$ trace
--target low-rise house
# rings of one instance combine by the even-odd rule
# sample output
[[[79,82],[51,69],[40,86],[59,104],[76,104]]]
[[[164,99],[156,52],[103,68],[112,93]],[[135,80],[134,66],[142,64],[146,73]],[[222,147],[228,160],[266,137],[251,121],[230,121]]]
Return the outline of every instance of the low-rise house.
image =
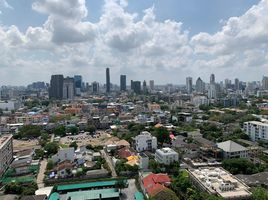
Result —
[[[142,178],[141,183],[142,183],[141,185],[143,192],[147,198],[150,197],[155,196],[153,195],[157,193],[157,191],[160,191],[165,188],[170,186],[171,182],[171,180],[167,174],[156,174],[152,173],[146,176],[147,177]]]
[[[61,162],[67,160],[71,161],[72,162],[74,161],[75,157],[75,152],[73,147],[69,148],[63,148],[58,150],[58,153],[52,156],[52,159],[54,163]]]
[[[59,163],[58,164],[54,169],[57,173],[57,176],[60,178],[65,178],[71,175],[71,172],[74,166],[71,161],[67,160],[65,160]]]
[[[131,148],[125,147],[120,149],[117,151],[117,153],[118,157],[122,159],[126,159],[127,157],[135,155],[135,152],[130,149]]]
[[[155,159],[160,163],[167,165],[169,165],[173,163],[178,161],[179,157],[177,152],[170,148],[164,148],[160,149],[157,149],[155,155]]]
[[[217,143],[217,147],[221,149],[223,152],[223,158],[247,158],[249,150],[241,145],[237,143],[230,140],[227,141],[219,143]]]

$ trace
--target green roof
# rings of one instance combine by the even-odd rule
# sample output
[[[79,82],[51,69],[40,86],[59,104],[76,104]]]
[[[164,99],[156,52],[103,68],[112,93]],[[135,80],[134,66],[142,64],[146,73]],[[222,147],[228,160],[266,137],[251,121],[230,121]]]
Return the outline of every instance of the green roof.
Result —
[[[141,192],[135,192],[135,200],[144,200],[144,198]]]
[[[49,198],[49,200],[59,200],[59,194],[55,192],[51,194]]]
[[[68,192],[67,194],[67,198],[65,199],[78,200],[90,200],[99,199],[101,193],[101,198],[103,199],[114,198],[118,197],[119,199],[119,192],[115,189],[101,189],[99,190],[90,190],[86,191],[72,192]]]
[[[115,186],[117,181],[115,180],[111,181],[105,181],[93,182],[85,183],[75,184],[65,185],[61,185],[57,186],[57,191],[71,190],[80,189],[84,189],[98,187],[102,187]]]

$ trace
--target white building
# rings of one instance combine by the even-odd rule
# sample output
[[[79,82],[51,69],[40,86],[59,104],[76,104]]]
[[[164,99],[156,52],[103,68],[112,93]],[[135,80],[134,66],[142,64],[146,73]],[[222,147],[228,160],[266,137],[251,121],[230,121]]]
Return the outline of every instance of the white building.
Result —
[[[209,105],[209,101],[207,97],[203,95],[196,95],[195,97],[194,95],[191,101],[194,106],[199,107],[201,105]]]
[[[17,110],[19,107],[19,103],[15,101],[0,101],[0,109],[5,110],[11,111],[12,110]]]
[[[214,84],[210,84],[208,90],[208,98],[211,99],[216,99],[217,98],[217,94],[216,85]]]
[[[69,148],[63,148],[58,150],[58,153],[52,156],[52,159],[54,163],[61,162],[67,160],[71,161],[72,162],[74,161],[75,157],[75,151],[73,147]]]
[[[141,152],[141,151],[145,151],[147,150],[152,151],[157,149],[157,138],[153,136],[147,131],[143,131],[142,133],[134,138],[135,146],[136,151]]]
[[[168,148],[163,148],[161,149],[157,149],[155,155],[155,159],[160,163],[167,165],[169,165],[177,161],[178,161],[178,153],[173,150],[174,149]]]
[[[217,143],[217,147],[221,149],[222,149],[223,153],[223,157],[226,158],[247,158],[248,156],[248,149],[230,140],[227,141],[219,143]]]
[[[11,163],[13,159],[13,150],[12,135],[5,135],[0,137],[0,178],[7,169]]]
[[[268,141],[268,124],[256,121],[249,121],[244,123],[244,130],[246,134],[250,137],[252,141],[263,140],[264,140]]]
[[[192,169],[188,170],[190,179],[194,186],[196,187],[202,191],[207,192],[210,194],[221,197],[221,198],[231,200],[235,200],[250,199],[251,193],[249,190],[250,188],[243,182],[239,179],[234,176],[227,171],[222,168],[209,167],[206,167],[197,169]]]

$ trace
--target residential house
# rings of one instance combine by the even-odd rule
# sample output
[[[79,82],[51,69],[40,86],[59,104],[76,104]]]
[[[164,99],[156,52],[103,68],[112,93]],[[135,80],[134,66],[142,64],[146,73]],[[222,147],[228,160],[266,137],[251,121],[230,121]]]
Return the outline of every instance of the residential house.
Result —
[[[237,143],[230,140],[227,141],[219,143],[217,143],[217,147],[221,149],[222,149],[223,153],[223,158],[247,158],[249,150],[241,145]]]

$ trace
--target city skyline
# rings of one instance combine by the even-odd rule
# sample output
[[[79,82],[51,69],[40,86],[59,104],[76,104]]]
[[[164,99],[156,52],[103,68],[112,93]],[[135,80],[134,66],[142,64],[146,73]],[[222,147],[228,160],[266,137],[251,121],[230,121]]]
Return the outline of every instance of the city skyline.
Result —
[[[119,0],[91,1],[77,0],[61,1],[36,0],[28,1],[0,0],[0,36],[1,42],[0,85],[23,85],[40,80],[48,82],[51,74],[64,74],[69,77],[75,74],[80,74],[89,82],[93,81],[104,82],[103,72],[108,66],[111,71],[111,82],[119,84],[118,77],[122,74],[127,74],[130,80],[154,80],[159,84],[171,83],[176,84],[184,84],[186,76],[191,76],[194,80],[200,77],[206,82],[212,72],[220,80],[238,78],[243,81],[261,80],[263,74],[268,74],[267,64],[268,60],[266,39],[268,35],[267,20],[268,0],[255,1],[241,0],[234,2],[229,0],[213,2],[207,0],[201,3],[195,0],[185,1],[170,0],[164,3],[152,0],[138,4],[134,1]],[[208,7],[214,11],[207,12]]]

